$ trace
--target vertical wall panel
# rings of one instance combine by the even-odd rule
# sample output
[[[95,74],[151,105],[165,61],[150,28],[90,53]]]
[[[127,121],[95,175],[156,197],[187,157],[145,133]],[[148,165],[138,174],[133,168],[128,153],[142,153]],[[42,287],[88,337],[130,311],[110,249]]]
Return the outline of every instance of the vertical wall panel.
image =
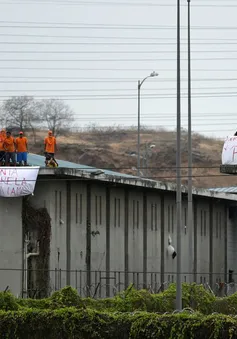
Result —
[[[129,223],[129,193],[128,189],[125,189],[125,196],[124,194],[125,202],[124,207],[125,219],[124,238],[124,243],[125,253],[124,257],[125,263],[124,262],[125,274],[125,288],[127,288],[129,279],[128,279],[129,261],[129,255],[128,251],[129,251],[128,247],[128,243],[129,229],[128,231]]]
[[[210,218],[209,199],[203,199],[199,198],[197,201],[197,213],[196,217],[197,221],[197,283],[204,283],[208,282],[209,278],[210,262],[210,238],[211,234],[210,225]]]
[[[213,220],[213,212],[214,214],[213,206],[213,202],[211,199],[209,202],[209,219],[210,237],[210,242],[209,247],[210,245],[209,264],[209,271],[210,275],[209,276],[209,280],[210,286],[213,286],[213,233],[214,229]],[[218,231],[218,217],[217,219],[217,223],[216,225]],[[204,225],[204,229],[203,231],[205,236],[205,223]]]
[[[153,192],[148,192],[147,195],[147,264],[148,278],[147,284],[152,287],[153,290],[157,290],[159,288],[161,279],[160,275],[161,263],[161,202],[160,195]]]
[[[70,235],[71,249],[70,247],[71,255],[71,271],[72,269],[70,280],[71,285],[78,290],[78,293],[83,296],[86,296],[87,276],[87,245],[90,246],[87,243],[87,198],[88,200],[87,191],[87,183],[83,181],[78,181],[71,183],[71,214],[70,218],[71,226]],[[88,210],[88,216],[90,220],[90,214]]]
[[[71,274],[71,231],[71,193],[72,195],[71,188],[71,182],[69,181],[68,180],[66,184],[68,186],[66,187],[67,193],[67,205],[66,228],[66,243],[67,259],[67,263],[66,270],[67,268],[67,273],[66,277],[67,285],[70,285],[71,283],[71,278],[70,280]]]
[[[142,191],[136,190],[130,190],[129,195],[129,206],[128,221],[129,219],[128,228],[128,236],[129,270],[129,284],[133,283],[135,287],[139,287],[143,286],[143,241],[143,195]]]
[[[110,293],[110,287],[109,289],[110,279],[110,201],[111,197],[110,194],[110,190],[108,187],[106,190],[106,296],[109,297]]]
[[[86,233],[86,237],[87,241],[86,242],[86,260],[87,278],[87,285],[90,289],[91,283],[91,186],[89,183],[87,186],[87,218]],[[87,296],[90,296],[90,292],[91,291],[87,290]]]

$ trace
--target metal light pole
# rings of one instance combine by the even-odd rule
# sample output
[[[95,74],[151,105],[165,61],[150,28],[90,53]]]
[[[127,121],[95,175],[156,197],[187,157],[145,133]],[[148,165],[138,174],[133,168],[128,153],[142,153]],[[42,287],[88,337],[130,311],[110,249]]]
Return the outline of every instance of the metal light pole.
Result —
[[[142,85],[146,80],[147,79],[151,77],[155,77],[159,75],[159,74],[154,71],[150,74],[150,75],[146,77],[141,81],[139,79],[138,84],[138,128],[137,145],[137,176],[140,176],[140,107],[141,87]]]
[[[188,4],[188,221],[189,243],[189,260],[190,282],[192,282],[194,277],[193,276],[193,221],[193,212],[192,189],[192,134],[191,111],[191,45],[190,22],[190,6],[191,0],[187,0]]]
[[[177,140],[176,163],[176,182],[177,186],[176,193],[177,222],[177,266],[176,289],[176,309],[181,311],[182,307],[182,295],[181,272],[181,234],[182,212],[182,203],[181,180],[181,104],[180,81],[180,0],[177,0]]]

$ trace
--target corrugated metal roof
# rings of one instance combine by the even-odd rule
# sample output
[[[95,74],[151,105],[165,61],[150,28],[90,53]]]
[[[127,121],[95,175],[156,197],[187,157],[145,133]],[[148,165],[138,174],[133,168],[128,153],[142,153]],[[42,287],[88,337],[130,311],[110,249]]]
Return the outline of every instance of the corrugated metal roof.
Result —
[[[60,160],[57,159],[57,160],[59,167],[66,168],[70,168],[82,170],[87,172],[92,173],[99,170],[98,168],[88,166],[71,162]],[[31,166],[36,166],[45,167],[45,157],[43,156],[38,155],[30,153],[29,155],[28,153],[28,164]],[[127,178],[136,178],[133,176],[121,173],[103,169],[104,174]]]
[[[231,187],[223,187],[215,188],[211,188],[208,190],[213,191],[219,193],[228,193],[237,194],[237,186],[231,186],[233,187],[229,186]]]

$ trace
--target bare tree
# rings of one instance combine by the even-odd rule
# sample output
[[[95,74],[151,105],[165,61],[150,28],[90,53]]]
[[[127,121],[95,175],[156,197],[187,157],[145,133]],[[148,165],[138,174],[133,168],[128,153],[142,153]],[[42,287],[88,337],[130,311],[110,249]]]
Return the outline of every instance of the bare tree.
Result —
[[[15,127],[19,127],[20,129],[31,128],[32,130],[33,125],[32,125],[35,118],[35,105],[34,98],[32,97],[24,96],[21,96],[17,97],[13,97],[9,99],[4,102],[1,108],[1,114],[5,121],[6,126],[7,126],[11,125]]]
[[[74,114],[69,105],[65,104],[65,102],[61,100],[53,99],[49,99],[47,100],[42,100],[39,104],[40,119],[43,120],[47,123],[47,127],[52,131],[54,135],[58,135],[63,133],[64,132],[66,128],[70,127],[74,119]]]

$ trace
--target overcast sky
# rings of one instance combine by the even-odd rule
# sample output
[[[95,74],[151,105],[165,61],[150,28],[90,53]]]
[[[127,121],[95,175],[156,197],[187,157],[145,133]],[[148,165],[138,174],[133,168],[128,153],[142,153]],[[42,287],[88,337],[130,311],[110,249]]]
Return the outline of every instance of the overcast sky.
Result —
[[[141,80],[154,70],[159,73],[159,77],[146,80],[142,87],[141,124],[151,126],[162,126],[168,129],[175,129],[176,121],[176,0],[87,0],[81,1],[77,0],[0,0],[0,61],[0,93],[2,101],[5,97],[19,95],[32,95],[39,98],[61,97],[75,110],[77,126],[83,126],[95,123],[102,126],[113,125],[137,125],[137,80]],[[237,116],[236,112],[237,94],[236,88],[237,80],[237,27],[236,23],[237,11],[237,4],[235,0],[216,1],[204,0],[192,0],[191,6],[192,24],[192,94],[193,130],[204,134],[224,137],[235,132]],[[182,61],[182,125],[187,128],[187,2],[183,0],[181,10],[182,38],[181,53]]]

